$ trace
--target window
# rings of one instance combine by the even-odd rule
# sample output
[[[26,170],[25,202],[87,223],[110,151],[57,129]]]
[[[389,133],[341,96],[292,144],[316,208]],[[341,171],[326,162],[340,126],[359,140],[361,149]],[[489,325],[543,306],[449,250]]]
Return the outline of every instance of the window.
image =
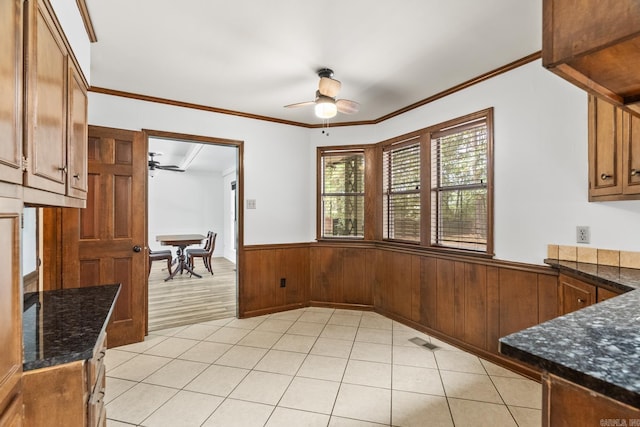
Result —
[[[363,150],[349,151],[324,151],[320,150],[321,184],[321,199],[320,203],[321,215],[321,238],[364,238],[364,232],[364,154]]]
[[[488,186],[489,178],[488,133],[487,118],[485,116],[445,128],[431,133],[431,240],[430,245],[487,252],[489,222]]]
[[[383,149],[383,165],[382,169],[383,175],[383,233],[385,239],[413,242],[420,242],[421,218],[421,161],[421,149],[419,136],[389,145]]]
[[[371,145],[358,145],[318,148],[318,201],[317,232],[318,238],[357,238],[369,241],[384,241],[411,245],[416,248],[425,248],[484,256],[493,255],[493,109],[489,108]],[[365,158],[368,163],[365,171]]]

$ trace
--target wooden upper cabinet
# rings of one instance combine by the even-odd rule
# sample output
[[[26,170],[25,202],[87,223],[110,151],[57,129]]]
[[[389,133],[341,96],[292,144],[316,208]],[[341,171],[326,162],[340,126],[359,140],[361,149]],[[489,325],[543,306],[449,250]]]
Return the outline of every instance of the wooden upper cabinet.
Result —
[[[603,201],[640,199],[640,119],[603,99],[589,95],[589,201]]]
[[[636,0],[543,0],[543,65],[560,76],[591,93],[598,94],[619,106],[623,105],[631,111],[640,114],[640,40],[640,3]]]
[[[623,189],[623,194],[632,195],[640,195],[640,117],[627,113],[624,117],[625,122],[623,127],[624,131],[623,136],[623,165],[622,170],[624,178],[622,181]]]
[[[22,167],[21,163],[22,155],[22,74],[22,0],[5,0],[0,3],[0,95],[0,146],[0,181],[22,184]]]
[[[25,55],[25,84],[24,151],[26,159],[26,170],[23,186],[86,200],[87,178],[87,103],[86,84],[71,57],[61,29],[47,0],[29,0],[24,3],[26,8]],[[25,200],[29,202],[39,201],[30,199],[25,192]],[[53,204],[50,199],[45,199],[46,204]],[[65,205],[63,197],[60,204]]]
[[[36,0],[30,0],[25,3],[27,16],[26,25],[26,98],[25,149],[27,157],[27,171],[24,184],[27,186],[62,194],[66,193],[66,130],[68,53],[49,11],[43,2]]]
[[[87,191],[87,172],[88,120],[87,116],[88,112],[88,104],[87,91],[80,75],[74,67],[70,65],[69,70],[68,89],[68,107],[67,158],[68,162],[67,195],[85,199]]]

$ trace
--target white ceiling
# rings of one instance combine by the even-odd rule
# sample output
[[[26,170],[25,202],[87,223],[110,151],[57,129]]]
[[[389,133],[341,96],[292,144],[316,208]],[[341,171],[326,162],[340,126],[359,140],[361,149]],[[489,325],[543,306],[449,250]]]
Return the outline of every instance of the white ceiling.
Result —
[[[329,123],[375,120],[487,72],[541,50],[542,0],[271,0],[86,0],[98,38],[91,51],[91,86],[164,98],[311,125],[322,123],[313,114],[313,108],[285,109],[284,105],[313,99],[318,81],[316,70],[325,67],[333,68],[336,79],[343,81],[339,97],[359,101],[361,110],[353,116],[339,115]]]
[[[153,159],[164,165],[175,165],[185,169],[185,173],[191,172],[206,173],[221,173],[235,167],[237,150],[235,147],[191,142],[150,137],[149,140],[149,152],[162,153]],[[160,170],[155,173],[169,174],[180,173]],[[183,163],[193,156],[193,160],[188,164]]]

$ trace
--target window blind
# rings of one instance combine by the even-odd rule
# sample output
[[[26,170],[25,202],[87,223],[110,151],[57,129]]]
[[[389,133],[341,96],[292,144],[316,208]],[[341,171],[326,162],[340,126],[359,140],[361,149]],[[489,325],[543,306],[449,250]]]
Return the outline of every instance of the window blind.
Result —
[[[321,162],[322,168],[322,237],[364,237],[364,152],[359,152],[339,152],[323,153]]]
[[[486,251],[488,218],[487,201],[487,179],[488,175],[487,160],[487,129],[486,118],[465,123],[432,134],[431,145],[431,244],[448,247],[481,251]]]
[[[421,180],[420,141],[417,137],[389,146],[383,150],[383,232],[386,239],[414,242],[420,242],[420,184]]]

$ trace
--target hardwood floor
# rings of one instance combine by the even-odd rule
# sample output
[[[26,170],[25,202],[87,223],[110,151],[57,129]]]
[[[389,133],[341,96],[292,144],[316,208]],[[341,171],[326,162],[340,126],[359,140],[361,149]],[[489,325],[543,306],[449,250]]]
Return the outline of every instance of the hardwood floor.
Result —
[[[211,320],[236,316],[237,291],[236,284],[236,265],[224,257],[212,258],[214,275],[209,274],[200,260],[195,260],[195,270],[203,278],[192,277],[188,274],[179,274],[167,282],[163,281],[168,275],[165,262],[153,262],[149,281],[149,332],[153,331]]]

